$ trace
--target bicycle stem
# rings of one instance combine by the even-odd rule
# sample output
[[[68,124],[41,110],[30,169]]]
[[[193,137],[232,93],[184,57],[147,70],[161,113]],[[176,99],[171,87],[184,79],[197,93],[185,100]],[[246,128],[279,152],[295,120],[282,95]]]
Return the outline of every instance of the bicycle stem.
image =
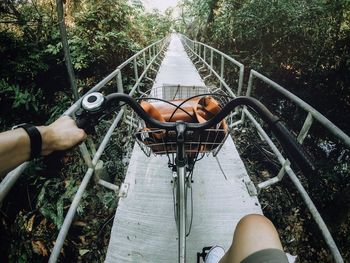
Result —
[[[188,124],[182,121],[178,121],[177,123],[176,121],[176,131],[177,135],[176,139],[177,147],[177,153],[175,162],[178,167],[182,167],[186,166],[187,162],[187,160],[185,150],[185,136],[187,125]]]

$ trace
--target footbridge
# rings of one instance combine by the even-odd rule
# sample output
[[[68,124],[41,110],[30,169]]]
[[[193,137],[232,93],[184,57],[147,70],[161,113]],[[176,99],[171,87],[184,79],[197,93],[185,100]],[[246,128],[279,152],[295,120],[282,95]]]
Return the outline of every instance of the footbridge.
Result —
[[[134,144],[125,179],[121,185],[116,185],[99,176],[104,168],[101,157],[118,124],[125,122],[131,127],[135,126],[135,119],[126,107],[116,114],[108,131],[96,151],[91,140],[79,146],[87,167],[86,172],[66,216],[55,243],[49,262],[56,262],[59,256],[79,203],[88,184],[94,177],[94,182],[115,192],[119,201],[114,220],[105,262],[175,262],[177,257],[177,231],[174,218],[172,173],[168,166],[167,156],[146,156],[137,143]],[[113,92],[127,93],[135,97],[148,95],[163,99],[175,98],[180,93],[190,96],[203,93],[220,92],[236,97],[241,95],[252,96],[254,80],[258,79],[266,84],[305,111],[307,116],[298,135],[298,142],[302,144],[314,122],[318,122],[332,133],[335,138],[350,148],[350,138],[315,109],[290,92],[257,71],[250,70],[247,88],[243,90],[244,65],[227,55],[205,44],[191,40],[180,34],[173,35],[156,42],[142,50],[126,61],[88,92],[103,91],[107,86],[116,88]],[[248,108],[244,107],[230,115],[229,128],[239,131],[239,127],[245,122],[251,122],[259,137],[268,144],[281,165],[280,171],[276,176],[256,185],[253,184],[238,153],[233,139],[230,135],[216,155],[210,155],[197,162],[194,170],[191,194],[193,202],[188,204],[192,212],[192,224],[190,233],[187,238],[187,262],[195,262],[199,251],[205,246],[220,245],[228,249],[231,243],[234,230],[237,223],[245,214],[262,213],[258,198],[258,192],[283,180],[291,180],[301,196],[320,229],[329,248],[336,262],[344,262],[328,229],[311,199],[291,167],[291,164]],[[1,202],[28,164],[26,162],[7,175],[0,185],[0,200]],[[79,107],[80,99],[63,114],[72,116]],[[131,88],[127,90],[125,79],[128,75],[132,81]],[[228,73],[235,76],[234,81],[230,83],[224,78]],[[148,88],[144,89],[144,83],[148,83]]]

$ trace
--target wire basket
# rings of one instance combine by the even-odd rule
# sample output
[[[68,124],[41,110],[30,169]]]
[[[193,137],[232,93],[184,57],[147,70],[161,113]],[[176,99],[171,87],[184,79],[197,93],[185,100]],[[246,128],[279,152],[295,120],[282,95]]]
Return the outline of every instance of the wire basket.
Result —
[[[145,125],[144,121],[139,118],[133,111],[128,113],[129,124],[132,124],[132,129],[135,136],[136,140],[140,147],[147,156],[150,156],[152,153],[156,155],[170,155],[176,153],[176,132],[150,128]],[[218,153],[232,129],[231,124],[234,122],[235,114],[233,111],[225,120],[228,127],[224,129],[220,124],[215,127],[199,132],[187,131],[186,136],[185,149],[187,156],[193,156],[200,153],[207,154],[212,153],[214,156]],[[148,91],[144,95],[148,102],[156,102],[158,98],[168,101],[181,100],[189,98],[193,96],[204,94],[213,93],[214,97],[219,101],[220,105],[225,105],[230,99],[222,89],[216,89],[214,90],[205,86],[191,86],[169,85],[164,85],[160,86],[154,86]],[[225,95],[222,97],[218,96],[218,94]]]
[[[171,85],[165,85],[161,86],[158,86],[154,87],[149,91],[148,95],[149,97],[158,98],[165,100],[173,100],[186,99],[193,96],[200,94],[208,93],[209,91],[208,87],[202,86],[191,86]]]
[[[218,151],[221,147],[225,141],[228,135],[228,131],[226,129],[218,128],[219,129],[214,128],[208,129],[198,132],[199,131],[187,131],[185,137],[185,151],[188,156],[194,156],[200,153],[213,153],[214,157]],[[147,156],[150,156],[152,152],[156,155],[172,154],[176,152],[176,131],[168,131],[160,129],[153,129],[145,128],[135,133],[135,137],[140,147]]]

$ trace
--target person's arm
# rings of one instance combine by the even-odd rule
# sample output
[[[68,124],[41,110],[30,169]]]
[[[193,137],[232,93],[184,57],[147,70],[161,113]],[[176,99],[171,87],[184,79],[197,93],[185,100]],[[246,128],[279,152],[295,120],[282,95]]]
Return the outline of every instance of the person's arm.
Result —
[[[66,150],[83,141],[87,136],[84,130],[78,128],[75,123],[74,120],[67,116],[65,116],[58,119],[53,123],[47,126],[37,126],[42,138],[42,148],[41,155],[47,155],[58,150]],[[30,139],[26,131],[22,127],[17,129],[0,133],[0,175],[4,174],[30,158]]]

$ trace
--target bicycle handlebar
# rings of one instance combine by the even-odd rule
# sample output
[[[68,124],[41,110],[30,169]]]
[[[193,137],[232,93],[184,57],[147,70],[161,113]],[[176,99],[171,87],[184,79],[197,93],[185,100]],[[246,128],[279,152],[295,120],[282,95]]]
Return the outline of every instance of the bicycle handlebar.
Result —
[[[238,106],[245,105],[251,108],[264,120],[275,135],[288,157],[298,165],[304,174],[311,173],[315,173],[316,169],[308,154],[303,149],[284,125],[280,122],[279,118],[272,114],[262,103],[255,99],[250,97],[241,96],[232,100],[223,107],[222,110],[211,119],[204,123],[186,123],[186,130],[196,131],[200,131],[214,127],[220,122],[234,109]],[[130,106],[146,123],[152,127],[167,130],[176,130],[177,122],[161,122],[149,116],[143,109],[137,101],[128,95],[119,93],[115,93],[105,96],[103,105],[99,104],[99,109],[85,110],[85,114],[80,114],[77,118],[77,126],[84,129],[86,124],[90,122],[90,118],[97,118],[101,116],[103,111],[111,107],[114,102],[124,102]],[[95,96],[97,95],[92,93],[86,96]]]

